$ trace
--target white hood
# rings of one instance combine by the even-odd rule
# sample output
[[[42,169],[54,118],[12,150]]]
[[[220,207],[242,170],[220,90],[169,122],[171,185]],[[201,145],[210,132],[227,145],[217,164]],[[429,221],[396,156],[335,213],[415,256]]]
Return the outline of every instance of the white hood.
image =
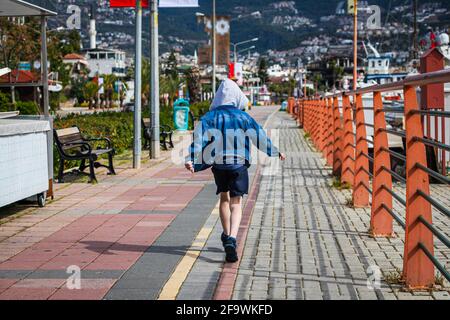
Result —
[[[244,94],[236,83],[229,79],[225,79],[222,83],[219,88],[211,105],[210,110],[213,110],[221,106],[233,106],[241,110],[246,110],[244,109],[248,106],[249,100]]]

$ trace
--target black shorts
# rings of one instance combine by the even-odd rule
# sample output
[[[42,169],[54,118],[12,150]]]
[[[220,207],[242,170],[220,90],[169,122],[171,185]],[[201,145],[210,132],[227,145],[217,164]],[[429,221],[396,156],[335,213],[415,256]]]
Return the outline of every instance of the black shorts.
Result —
[[[248,194],[249,184],[248,167],[244,166],[240,168],[235,170],[220,170],[216,168],[211,168],[214,175],[216,186],[217,184],[217,190],[216,194],[219,194],[223,192],[230,192],[230,197],[234,197],[243,196],[244,194]]]

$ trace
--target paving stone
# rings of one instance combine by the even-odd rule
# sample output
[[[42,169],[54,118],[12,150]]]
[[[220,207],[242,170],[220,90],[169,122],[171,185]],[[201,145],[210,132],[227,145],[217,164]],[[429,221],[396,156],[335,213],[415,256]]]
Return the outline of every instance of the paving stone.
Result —
[[[242,291],[243,286],[235,287],[240,296],[264,297],[267,288],[268,298],[291,299],[380,299],[415,298],[415,295],[397,295],[392,292],[393,286],[381,281],[382,289],[374,290],[367,289],[367,268],[372,265],[377,266],[384,270],[391,270],[395,267],[403,267],[403,230],[395,225],[395,230],[399,237],[390,239],[383,238],[377,239],[369,237],[370,208],[350,208],[345,205],[346,198],[351,197],[351,192],[347,190],[340,191],[330,187],[332,180],[330,167],[325,167],[321,154],[314,152],[295,123],[288,114],[278,113],[271,120],[268,127],[278,129],[280,133],[280,149],[287,152],[288,158],[275,175],[263,175],[259,195],[258,195],[239,274],[248,277],[253,282],[246,295]],[[443,226],[448,234],[448,222],[434,221],[439,226]],[[430,298],[439,296],[434,293],[420,297]],[[269,283],[260,278],[265,276],[270,275]],[[280,278],[284,281],[274,282],[272,277]],[[400,186],[400,193],[404,192],[404,186]],[[443,298],[447,298],[445,294],[438,293]]]

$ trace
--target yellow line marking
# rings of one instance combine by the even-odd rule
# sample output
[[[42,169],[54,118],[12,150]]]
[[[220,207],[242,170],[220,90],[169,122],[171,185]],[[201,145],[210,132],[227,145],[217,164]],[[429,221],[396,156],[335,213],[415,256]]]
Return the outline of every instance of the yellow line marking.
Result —
[[[157,300],[175,300],[178,295],[180,289],[189,274],[189,273],[204,247],[213,229],[211,228],[203,227],[199,232],[191,246],[177,266],[175,270],[164,286]],[[216,222],[219,215],[219,205],[220,201],[219,200],[207,220],[207,221],[213,216],[215,216]],[[277,113],[278,109],[269,116],[264,125],[265,128],[273,116]]]
[[[208,238],[211,235],[213,228],[203,227],[199,232],[196,237],[190,248],[182,259],[177,266],[175,270],[169,279],[164,286],[157,300],[175,300],[179,292],[182,285],[186,279],[189,273],[204,247]],[[217,204],[213,211],[212,210],[211,216],[218,215],[219,211],[219,201]]]

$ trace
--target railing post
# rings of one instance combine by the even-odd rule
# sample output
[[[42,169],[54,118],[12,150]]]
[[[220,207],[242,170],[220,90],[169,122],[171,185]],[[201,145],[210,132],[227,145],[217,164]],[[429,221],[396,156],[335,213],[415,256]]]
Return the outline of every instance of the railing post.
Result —
[[[319,116],[320,104],[320,99],[316,99],[314,107],[314,113],[313,111],[314,119],[314,144],[316,149],[319,150],[319,143],[320,123],[319,125],[320,120]]]
[[[329,128],[328,127],[328,98],[324,98],[322,107],[323,121],[323,136],[322,134],[323,144],[322,155],[325,160],[327,159],[328,143]]]
[[[340,114],[338,97],[336,95],[333,99],[333,130],[334,134],[333,149],[333,175],[337,177],[341,177],[342,167],[342,147],[341,149],[342,141],[342,131]]]
[[[334,128],[333,119],[333,100],[331,97],[327,99],[327,131],[328,129],[327,136],[327,155],[326,157],[327,161],[327,165],[332,166],[333,164],[333,153],[334,137],[334,133],[333,126]]]
[[[290,97],[288,99],[288,114],[292,115],[293,110],[294,98]]]
[[[384,129],[386,129],[385,113],[382,111],[383,107],[382,96],[380,92],[374,92],[373,100],[374,112],[374,153],[372,198],[371,219],[371,235],[378,237],[391,237],[393,233],[393,218],[387,210],[392,210],[392,196],[385,188],[392,190],[392,177],[390,173],[382,168],[390,169],[390,154],[384,150],[389,148],[388,140],[388,136]]]
[[[307,133],[309,133],[310,127],[310,111],[311,101],[309,98],[305,107],[305,128]]]
[[[342,179],[341,177],[342,182],[353,186],[354,178],[354,159],[355,161],[354,136],[353,123],[352,112],[351,108],[350,99],[348,95],[344,94],[342,98],[343,100],[344,131],[343,145],[344,143],[343,152]]]
[[[326,129],[325,120],[325,114],[324,110],[325,106],[325,98],[320,99],[319,110],[319,142],[318,140],[319,146],[319,150],[322,154],[325,148],[324,145],[325,147],[324,139],[326,132],[325,127]]]
[[[404,264],[403,275],[407,286],[411,288],[416,288],[431,287],[435,281],[435,272],[433,263],[419,246],[419,243],[426,248],[432,255],[434,251],[433,240],[433,233],[418,220],[421,215],[427,222],[432,223],[432,213],[430,203],[420,196],[416,191],[420,190],[429,196],[429,177],[427,173],[416,167],[416,163],[427,167],[427,163],[426,152],[424,144],[414,139],[423,137],[423,126],[420,114],[410,112],[414,110],[419,110],[415,87],[406,86],[404,89],[405,103],[406,141],[406,176],[407,180],[406,185],[406,221],[404,255]]]
[[[357,94],[355,99],[356,113],[356,139],[355,162],[355,172],[353,188],[353,205],[356,207],[367,207],[369,204],[369,191],[366,189],[369,188],[369,176],[367,173],[369,170],[369,163],[367,158],[362,153],[368,154],[368,147],[366,139],[367,139],[365,124],[365,119],[361,94]]]
[[[304,111],[306,99],[306,96],[303,100],[302,98],[300,109],[300,114],[299,118],[300,124],[300,128],[304,128]]]

